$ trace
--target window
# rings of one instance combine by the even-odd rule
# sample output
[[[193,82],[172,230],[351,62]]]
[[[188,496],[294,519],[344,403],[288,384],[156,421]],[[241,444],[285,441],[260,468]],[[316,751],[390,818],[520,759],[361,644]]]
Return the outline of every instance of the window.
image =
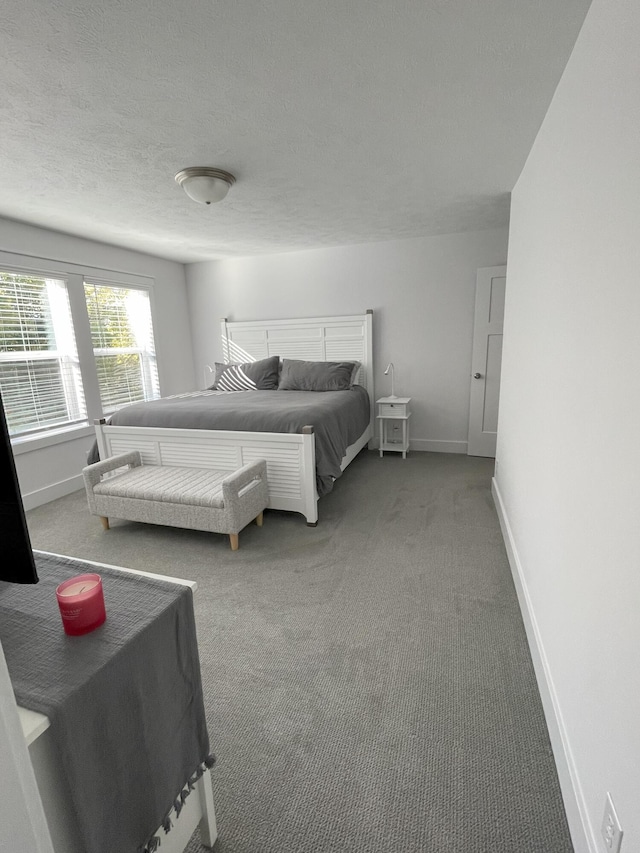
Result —
[[[99,284],[85,280],[84,289],[91,330],[91,336],[103,411],[109,413],[126,404],[160,397],[149,295],[148,291],[114,284]]]
[[[80,373],[80,369],[66,283],[64,280],[0,271],[0,390],[4,403],[10,434],[16,436],[84,421],[87,416]]]
[[[125,404],[157,398],[160,394],[152,319],[153,280],[146,276],[108,271],[31,257],[26,268],[23,256],[0,251],[0,388],[10,433],[14,444],[28,449],[32,439],[59,441],[52,433],[84,428],[89,432],[90,421],[108,415]]]

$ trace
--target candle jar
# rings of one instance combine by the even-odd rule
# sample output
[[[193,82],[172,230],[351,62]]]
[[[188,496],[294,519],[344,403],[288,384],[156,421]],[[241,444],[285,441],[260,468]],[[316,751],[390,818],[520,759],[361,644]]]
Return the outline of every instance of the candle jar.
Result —
[[[66,580],[57,587],[56,594],[65,633],[74,636],[80,635],[90,632],[104,623],[106,616],[102,583],[101,577],[97,574],[84,574]]]

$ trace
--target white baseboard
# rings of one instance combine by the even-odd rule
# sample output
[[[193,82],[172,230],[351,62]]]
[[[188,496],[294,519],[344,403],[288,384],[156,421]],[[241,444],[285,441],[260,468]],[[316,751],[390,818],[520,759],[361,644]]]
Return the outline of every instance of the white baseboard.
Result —
[[[23,495],[22,496],[23,503],[25,510],[30,510],[71,493],[82,489],[84,485],[82,473],[73,477]]]
[[[461,441],[431,440],[425,439],[410,439],[410,450],[415,451],[422,451],[444,453],[454,453],[467,454],[467,441]]]
[[[575,853],[599,853],[599,847],[589,818],[583,793],[556,691],[518,553],[497,481],[492,478],[492,492],[522,614],[552,747],[567,818]]]

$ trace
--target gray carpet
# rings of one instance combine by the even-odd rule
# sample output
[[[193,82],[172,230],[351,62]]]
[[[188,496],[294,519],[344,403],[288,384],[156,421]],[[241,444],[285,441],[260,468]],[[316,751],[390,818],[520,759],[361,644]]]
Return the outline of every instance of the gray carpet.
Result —
[[[406,460],[365,451],[354,461],[332,493],[321,500],[319,527],[308,528],[301,516],[267,510],[263,529],[252,525],[240,535],[240,550],[232,554],[225,536],[115,521],[107,533],[87,511],[83,492],[72,495],[27,513],[33,547],[197,580],[196,613],[209,728],[218,763],[212,775],[220,835],[218,853],[442,853],[567,853],[572,849],[533,670],[490,490],[493,461],[456,455],[415,453]],[[188,853],[204,851],[194,835]]]

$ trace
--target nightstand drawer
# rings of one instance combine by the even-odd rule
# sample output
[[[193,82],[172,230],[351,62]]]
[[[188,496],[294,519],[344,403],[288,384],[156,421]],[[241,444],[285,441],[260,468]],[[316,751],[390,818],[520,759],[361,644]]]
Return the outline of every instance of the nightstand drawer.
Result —
[[[379,404],[379,416],[384,417],[392,418],[395,417],[406,417],[407,413],[407,404],[403,403],[386,403],[382,404]]]

